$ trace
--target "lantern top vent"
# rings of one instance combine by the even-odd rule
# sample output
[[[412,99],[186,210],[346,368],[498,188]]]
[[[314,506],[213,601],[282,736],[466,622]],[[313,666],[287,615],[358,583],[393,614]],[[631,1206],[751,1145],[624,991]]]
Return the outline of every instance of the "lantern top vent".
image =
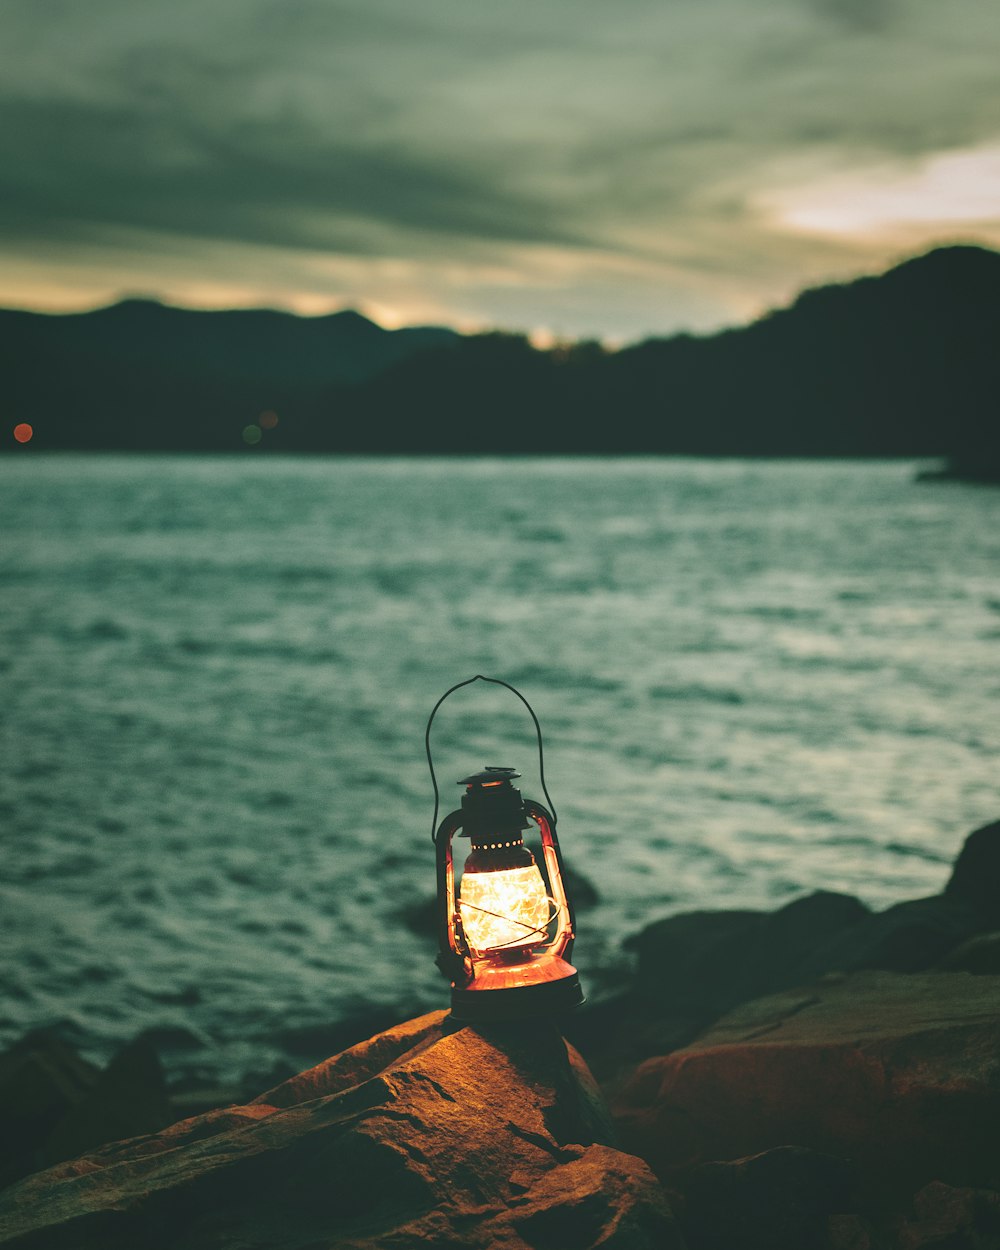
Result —
[[[463,821],[462,836],[470,837],[475,845],[481,841],[510,837],[520,838],[520,832],[530,825],[520,791],[511,785],[511,781],[521,775],[512,768],[487,767],[481,772],[470,776],[457,783],[467,787],[461,803]]]

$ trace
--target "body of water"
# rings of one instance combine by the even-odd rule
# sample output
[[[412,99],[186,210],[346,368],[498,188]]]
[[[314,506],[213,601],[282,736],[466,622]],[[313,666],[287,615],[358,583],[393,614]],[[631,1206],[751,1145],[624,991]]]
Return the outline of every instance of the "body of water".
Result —
[[[38,1025],[55,1025],[99,1059],[144,1028],[155,1029],[173,1073],[225,1080],[287,1060],[289,1031],[338,1018],[366,1002],[428,1008],[447,1004],[430,943],[408,932],[400,911],[433,892],[432,794],[423,754],[423,725],[438,695],[479,671],[515,683],[534,704],[547,739],[547,776],[567,859],[596,885],[602,901],[579,918],[578,964],[598,993],[622,964],[621,939],[661,915],[694,907],[775,906],[818,887],[853,892],[875,907],[941,888],[965,833],[998,815],[997,727],[1000,698],[1000,491],[956,485],[915,485],[912,463],[513,459],[450,460],[258,458],[30,455],[0,459],[0,676],[3,698],[0,1044]],[[461,793],[451,782],[487,764],[519,766],[524,794],[540,799],[532,724],[511,694],[479,683],[448,700],[434,725],[445,812]]]

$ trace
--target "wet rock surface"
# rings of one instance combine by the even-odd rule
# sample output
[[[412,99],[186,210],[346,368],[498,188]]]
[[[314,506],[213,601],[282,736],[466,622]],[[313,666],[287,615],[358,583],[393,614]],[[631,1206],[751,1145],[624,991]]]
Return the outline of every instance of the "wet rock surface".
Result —
[[[969,834],[943,893],[873,912],[852,896],[823,891],[798,899],[772,913],[744,910],[679,913],[656,921],[624,943],[637,957],[636,974],[617,996],[588,1008],[567,1024],[567,1037],[583,1050],[601,1081],[614,1088],[642,1059],[684,1046],[727,1011],[741,1003],[820,979],[826,975],[872,970],[912,973],[938,968],[990,973],[999,971],[997,939],[989,936],[1000,931],[1000,821]]]
[[[646,1164],[609,1146],[611,1130],[601,1097],[585,1065],[553,1028],[534,1022],[481,1031],[447,1026],[443,1013],[434,1013],[378,1035],[264,1094],[252,1104],[213,1111],[152,1135],[118,1143],[30,1177],[0,1196],[0,1244],[21,1247],[186,1247],[441,1246],[567,1246],[561,1227],[572,1228],[574,1246],[656,1247],[682,1244],[664,1195]]]
[[[647,1159],[665,1185],[690,1250],[730,1246],[740,1250],[972,1250],[1000,1248],[1000,966],[998,962],[1000,822],[970,834],[943,894],[872,913],[840,895],[813,895],[769,916],[751,912],[694,913],[657,922],[636,938],[640,974],[626,991],[569,1029],[606,1085],[623,1148]]]
[[[819,1250],[996,1250],[1000,1243],[1000,977],[955,973],[866,972],[840,976],[740,1006],[684,1048],[643,1062],[611,1102],[622,1147],[648,1161],[667,1188],[689,1250],[812,1248]]]
[[[560,1023],[587,1063],[551,1024],[534,1021],[476,1030],[451,1024],[441,1011],[393,1024],[391,1008],[295,1034],[295,1046],[338,1051],[296,1075],[275,1074],[271,1089],[162,1128],[162,1076],[145,1040],[101,1073],[55,1039],[33,1036],[0,1058],[0,1114],[6,1127],[5,1184],[27,1171],[57,1163],[0,1193],[0,1245],[32,1250],[143,1247],[184,1250],[457,1247],[736,1250],[1000,1250],[1000,822],[970,834],[944,892],[874,913],[854,898],[822,891],[773,912],[696,912],[659,919],[629,942],[639,967],[620,993]]]
[[[624,1144],[651,1162],[660,1175],[708,1160],[735,1159],[791,1143],[851,1161],[865,1174],[912,1187],[937,1179],[954,1183],[993,1184],[1000,1176],[1000,1032],[1000,979],[960,973],[922,974],[860,973],[744,1005],[725,1017],[689,1047],[643,1063],[613,1104]]]

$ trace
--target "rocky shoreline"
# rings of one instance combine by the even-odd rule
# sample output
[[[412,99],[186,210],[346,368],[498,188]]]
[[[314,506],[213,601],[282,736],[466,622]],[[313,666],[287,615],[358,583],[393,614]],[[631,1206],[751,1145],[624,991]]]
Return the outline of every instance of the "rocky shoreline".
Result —
[[[530,1021],[478,1029],[457,1026],[441,1012],[360,1033],[358,1043],[255,1097],[179,1119],[152,1046],[140,1038],[100,1073],[51,1036],[34,1034],[0,1057],[0,1105],[4,1129],[0,1171],[0,1245],[24,1250],[150,1247],[178,1248],[463,1247],[745,1250],[972,1250],[1000,1244],[1000,832],[1000,821],[969,835],[943,893],[874,912],[849,896],[820,892],[775,911],[693,912],[656,921],[630,940],[637,969],[618,994],[564,1022],[567,1043],[553,1026]]]
[[[992,449],[985,446],[977,456],[969,455],[950,457],[938,465],[926,468],[918,472],[916,480],[922,482],[953,482],[986,485],[1000,485],[1000,455],[994,439],[994,445]]]

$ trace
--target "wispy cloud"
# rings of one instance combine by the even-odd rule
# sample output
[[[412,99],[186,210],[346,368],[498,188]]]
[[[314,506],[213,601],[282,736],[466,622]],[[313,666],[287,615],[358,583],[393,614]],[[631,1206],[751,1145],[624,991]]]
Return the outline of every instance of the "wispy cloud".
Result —
[[[460,320],[619,336],[728,322],[790,295],[804,283],[886,264],[902,250],[973,225],[979,238],[1000,243],[1000,208],[990,212],[986,166],[964,166],[965,190],[953,198],[933,189],[934,171],[1000,142],[995,56],[1000,12],[975,0],[760,0],[625,0],[615,7],[593,0],[511,0],[505,6],[457,5],[451,0],[148,0],[144,3],[7,0],[0,16],[0,256],[18,260],[0,300],[58,302],[61,272],[65,303],[108,296],[125,283],[178,299],[266,295],[291,306],[367,302],[398,318],[431,310]],[[873,169],[898,207],[844,229],[808,229],[864,188],[871,208]]]

